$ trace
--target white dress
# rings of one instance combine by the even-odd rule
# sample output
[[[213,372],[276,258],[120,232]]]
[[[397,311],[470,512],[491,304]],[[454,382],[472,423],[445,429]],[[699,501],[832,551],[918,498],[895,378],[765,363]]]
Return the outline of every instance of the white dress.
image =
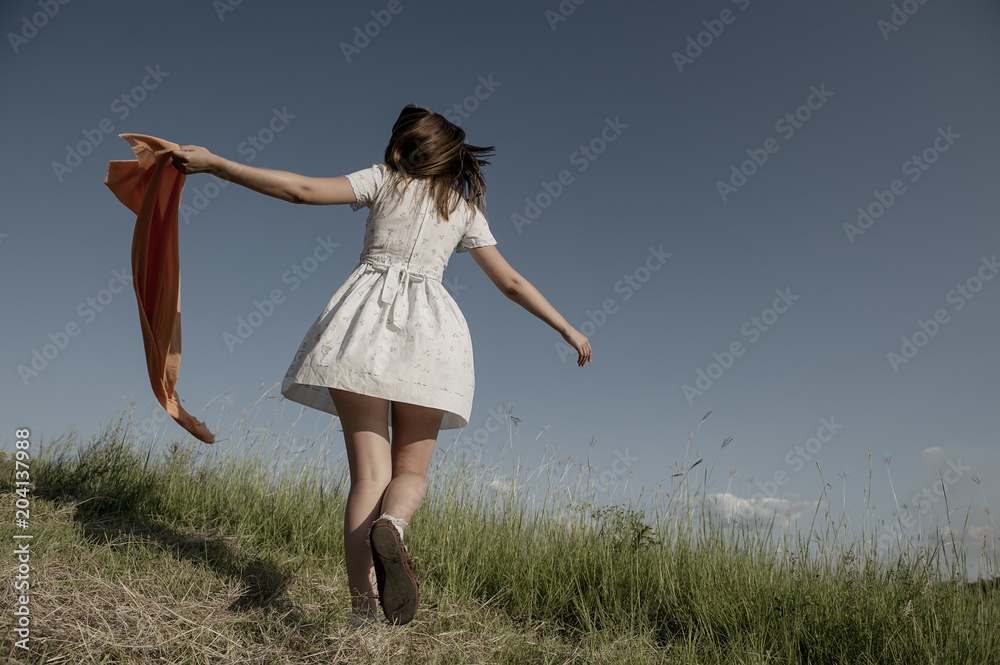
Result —
[[[361,259],[307,332],[283,380],[281,394],[288,399],[338,416],[327,387],[445,410],[441,429],[465,428],[471,413],[475,383],[471,334],[463,314],[441,281],[452,252],[496,244],[485,215],[462,199],[448,222],[439,217],[426,180],[412,179],[404,196],[400,196],[403,186],[389,187],[389,171],[383,163],[347,175],[357,197],[352,209],[370,208]]]

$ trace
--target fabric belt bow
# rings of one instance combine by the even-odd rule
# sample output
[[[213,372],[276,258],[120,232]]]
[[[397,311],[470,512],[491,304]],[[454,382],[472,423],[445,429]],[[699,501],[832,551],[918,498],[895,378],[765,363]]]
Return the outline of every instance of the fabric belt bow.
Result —
[[[412,271],[395,263],[387,265],[371,264],[377,270],[386,274],[379,298],[381,304],[391,304],[389,315],[389,321],[398,329],[402,329],[402,323],[406,321],[408,310],[408,286],[411,281],[419,282],[424,281],[425,275]]]

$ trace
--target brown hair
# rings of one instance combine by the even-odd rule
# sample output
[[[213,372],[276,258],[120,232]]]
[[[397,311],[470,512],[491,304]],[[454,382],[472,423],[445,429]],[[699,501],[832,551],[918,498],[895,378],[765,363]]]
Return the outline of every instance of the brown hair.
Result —
[[[465,143],[465,132],[440,114],[415,104],[408,104],[401,112],[393,127],[391,137],[385,151],[384,163],[397,180],[405,180],[404,194],[412,178],[429,179],[429,192],[434,199],[439,213],[447,222],[450,213],[456,209],[461,198],[485,213],[485,180],[480,167],[491,163],[483,158],[496,151],[494,147],[480,147]]]

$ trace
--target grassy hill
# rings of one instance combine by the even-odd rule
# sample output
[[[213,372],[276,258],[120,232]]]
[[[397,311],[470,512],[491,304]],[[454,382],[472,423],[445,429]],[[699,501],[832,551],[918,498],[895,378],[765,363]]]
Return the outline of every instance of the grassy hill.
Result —
[[[0,532],[7,553],[3,558],[4,655],[19,663],[266,663],[270,665],[325,663],[808,663],[1000,663],[1000,591],[994,583],[967,584],[959,569],[943,571],[935,563],[943,543],[879,566],[871,542],[846,543],[836,523],[814,525],[807,542],[775,542],[768,527],[753,530],[690,515],[690,503],[673,503],[653,525],[629,505],[568,502],[554,491],[532,502],[524,492],[491,493],[469,459],[451,459],[448,468],[433,470],[429,497],[408,528],[407,540],[421,587],[421,607],[408,626],[352,631],[347,626],[348,598],[341,529],[347,477],[322,478],[308,466],[274,475],[265,455],[243,458],[217,456],[208,463],[195,463],[204,444],[175,445],[160,455],[131,435],[123,416],[100,436],[79,446],[71,433],[55,442],[31,442],[29,526],[16,527],[15,458],[10,452],[0,460],[3,513]],[[30,534],[29,590],[14,590],[20,563],[10,552],[24,542],[14,534]],[[14,646],[19,595],[29,594],[29,652]]]

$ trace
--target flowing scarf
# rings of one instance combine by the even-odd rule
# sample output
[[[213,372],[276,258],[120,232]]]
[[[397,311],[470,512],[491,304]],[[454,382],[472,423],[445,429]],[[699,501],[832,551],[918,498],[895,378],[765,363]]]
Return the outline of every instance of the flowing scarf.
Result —
[[[176,390],[181,354],[180,284],[178,240],[178,212],[185,176],[173,167],[170,152],[179,149],[179,145],[155,137],[138,134],[119,134],[132,148],[138,160],[111,161],[104,181],[120,202],[136,215],[131,257],[134,290],[136,295],[149,377],[154,394],[162,407],[180,425],[204,443],[214,443],[215,438],[204,423],[191,416],[181,405]]]

